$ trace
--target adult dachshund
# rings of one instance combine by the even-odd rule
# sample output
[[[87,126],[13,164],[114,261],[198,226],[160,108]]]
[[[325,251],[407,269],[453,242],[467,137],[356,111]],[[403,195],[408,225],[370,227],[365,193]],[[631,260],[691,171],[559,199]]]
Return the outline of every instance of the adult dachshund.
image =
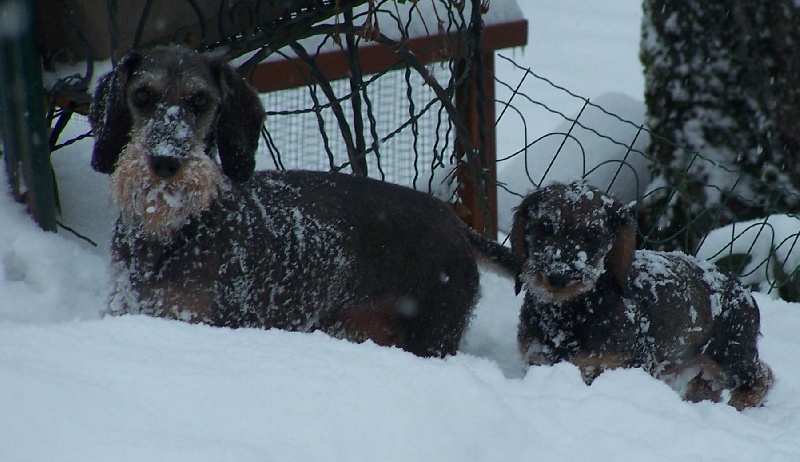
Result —
[[[473,248],[484,250],[511,271],[516,261],[511,252],[469,230],[445,203],[419,191],[370,179],[343,174],[305,171],[255,172],[255,153],[265,113],[257,93],[224,62],[175,46],[128,54],[98,85],[90,117],[96,139],[92,160],[93,169],[110,174],[112,197],[121,210],[112,241],[113,284],[110,313],[139,313],[219,326],[276,328],[305,332],[318,330],[357,342],[369,339],[380,345],[394,345],[421,356],[443,356],[455,352],[476,300],[480,281]]]

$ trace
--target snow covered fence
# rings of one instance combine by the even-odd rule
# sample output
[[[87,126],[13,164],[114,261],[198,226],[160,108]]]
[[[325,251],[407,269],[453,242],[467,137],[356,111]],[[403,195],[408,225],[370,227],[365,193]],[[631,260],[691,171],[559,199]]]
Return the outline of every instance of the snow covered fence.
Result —
[[[55,100],[63,102],[51,115],[56,139],[74,112],[84,110],[96,77],[95,67],[110,68],[105,60],[128,48],[163,43],[178,43],[229,58],[265,97],[270,112],[263,134],[261,168],[304,168],[351,171],[427,190],[464,204],[463,215],[470,224],[488,234],[494,234],[494,142],[492,109],[477,101],[493,101],[493,50],[526,44],[527,25],[515,0],[497,0],[485,11],[479,1],[427,0],[419,3],[393,0],[333,2],[283,2],[279,1],[233,2],[212,0],[177,2],[175,8],[150,3],[140,12],[127,1],[94,0],[72,11],[50,11],[42,21],[55,24],[70,40],[54,40],[51,26],[43,40],[48,50],[46,67],[57,68],[50,88]],[[85,58],[85,71],[74,73],[57,59]],[[91,29],[95,22],[103,34]]]
[[[646,126],[646,107],[642,102],[618,92],[605,93],[591,99],[577,94],[529,68],[518,65],[516,61],[501,54],[500,58],[514,71],[514,80],[498,81],[498,126],[517,135],[511,138],[501,136],[498,148],[498,221],[500,231],[509,232],[514,208],[526,193],[550,182],[583,178],[629,203],[639,218],[638,247],[685,251],[710,260],[741,277],[744,282],[788,300],[800,300],[800,217],[783,212],[777,204],[761,204],[767,212],[767,217],[737,221],[726,215],[732,193],[747,196],[742,185],[758,181],[746,172],[737,170],[708,156],[673,143],[691,159],[691,170],[701,170],[709,173],[708,191],[714,191],[716,198],[692,220],[683,221],[667,207],[653,211],[652,199],[656,197],[676,197],[690,188],[692,180],[688,167],[684,176],[668,183],[662,177],[652,178],[654,160],[650,152],[651,141],[656,139],[661,143],[671,143]],[[548,127],[535,126],[529,121],[553,121]],[[675,229],[665,236],[661,230],[670,225]],[[547,99],[537,96],[547,94]]]
[[[259,168],[306,168],[322,170],[350,170],[355,160],[368,175],[426,190],[450,200],[465,200],[459,185],[473,174],[479,180],[468,206],[460,208],[467,219],[482,214],[497,215],[498,230],[508,232],[511,210],[525,193],[549,181],[583,177],[636,206],[654,197],[678,197],[690,188],[689,173],[671,182],[651,178],[653,159],[648,150],[652,139],[665,140],[647,129],[645,104],[618,91],[588,98],[520,63],[525,60],[500,54],[496,64],[514,72],[494,73],[495,61],[484,62],[482,79],[493,80],[494,94],[482,95],[494,102],[488,115],[475,111],[473,123],[454,116],[449,110],[475,106],[474,101],[459,96],[459,91],[474,85],[463,72],[464,64],[478,56],[472,48],[469,10],[458,10],[450,0],[430,0],[400,4],[392,0],[382,0],[372,9],[364,5],[332,19],[318,20],[312,36],[297,41],[304,24],[283,28],[282,36],[270,36],[274,44],[295,42],[295,46],[275,49],[264,36],[239,35],[237,41],[204,38],[210,30],[178,28],[168,40],[200,40],[189,45],[234,57],[248,71],[255,85],[278,91],[263,94],[269,113],[258,158]],[[710,230],[736,222],[722,213],[728,193],[754,181],[708,157],[677,145],[691,160],[691,171],[701,168],[717,180],[707,185],[721,205],[704,208],[697,219],[683,221],[669,206],[640,219],[640,247],[683,249],[694,254]],[[73,68],[46,58],[44,66],[56,69],[46,84],[58,102],[49,114],[53,133],[51,147],[53,151],[88,136],[88,127],[80,134],[61,132],[74,113],[85,108],[92,82],[112,64],[105,60],[91,61]],[[445,41],[430,41],[415,51],[422,65],[415,67],[407,62],[377,68],[363,61],[378,34],[410,47],[415,37],[431,37],[444,32]],[[484,48],[503,48],[493,41],[492,28],[499,25],[506,34],[523,18],[515,0],[493,0],[484,18]],[[158,8],[142,12],[137,27],[116,37],[118,48],[127,39],[144,44],[160,19]],[[333,76],[323,57],[339,53],[346,65]],[[245,17],[245,5],[228,1],[232,6],[225,21]],[[792,284],[795,267],[784,269],[788,276],[770,280],[773,286]],[[458,132],[471,124],[467,149],[458,140]],[[310,21],[303,2],[294,2],[299,10],[296,20]],[[496,142],[497,162],[480,163]],[[281,80],[291,66],[297,68],[291,86]],[[384,46],[377,59],[401,59]],[[779,260],[781,255],[752,256],[752,262]],[[492,229],[491,218],[472,224],[483,229]],[[665,237],[661,231],[676,221],[680,226]],[[723,265],[745,261],[733,257],[723,259]],[[480,127],[493,121],[495,129],[481,132]],[[287,64],[285,69],[269,68],[279,62]],[[236,28],[217,25],[216,32]],[[112,46],[116,32],[109,30]],[[774,214],[766,203],[766,216]],[[115,18],[124,13],[119,5]]]

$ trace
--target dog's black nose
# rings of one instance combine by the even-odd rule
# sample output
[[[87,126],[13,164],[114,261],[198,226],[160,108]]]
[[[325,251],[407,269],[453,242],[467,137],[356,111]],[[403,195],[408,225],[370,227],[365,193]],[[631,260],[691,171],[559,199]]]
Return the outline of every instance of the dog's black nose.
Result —
[[[550,286],[558,290],[566,288],[570,283],[571,279],[568,275],[561,273],[551,273],[547,275],[547,281]]]
[[[178,172],[180,165],[180,158],[169,156],[150,156],[150,164],[153,171],[159,177],[166,179],[173,177]]]

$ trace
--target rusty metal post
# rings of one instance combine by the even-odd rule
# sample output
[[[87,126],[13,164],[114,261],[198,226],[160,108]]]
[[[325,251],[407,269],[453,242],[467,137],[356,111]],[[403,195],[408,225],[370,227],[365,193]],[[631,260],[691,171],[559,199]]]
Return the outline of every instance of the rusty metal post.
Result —
[[[464,60],[460,63],[458,71],[461,76],[463,72],[469,72],[469,78],[456,90],[456,106],[463,117],[464,123],[470,134],[470,140],[473,146],[480,146],[480,125],[485,124],[486,141],[483,159],[477,159],[472,170],[462,163],[457,170],[457,178],[460,186],[458,193],[467,213],[462,217],[470,226],[488,238],[497,239],[496,139],[495,135],[494,56],[493,52],[489,51],[483,54],[484,92],[483,102],[478,99],[478,85],[474,69],[467,69]],[[460,144],[457,148],[457,155],[463,162],[468,162],[464,149]],[[484,104],[485,120],[480,120],[478,104]],[[482,181],[476,181],[475,174],[483,175]]]

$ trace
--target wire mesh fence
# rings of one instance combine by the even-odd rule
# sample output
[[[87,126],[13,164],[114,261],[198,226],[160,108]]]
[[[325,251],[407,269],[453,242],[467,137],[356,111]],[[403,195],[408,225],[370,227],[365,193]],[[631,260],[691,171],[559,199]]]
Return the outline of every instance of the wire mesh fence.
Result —
[[[455,166],[453,129],[447,114],[437,102],[435,94],[419,75],[407,69],[367,77],[366,100],[370,102],[370,111],[364,111],[363,118],[371,120],[368,135],[370,147],[365,154],[368,172],[376,178],[431,192],[438,192]],[[313,86],[267,93],[262,98],[267,109],[267,117],[259,157],[265,168],[285,169],[348,170],[349,164],[346,147],[338,131],[336,118],[329,104],[316,104],[320,97],[319,90]],[[331,87],[339,100],[346,101],[351,95],[350,83],[345,80],[331,81]],[[452,71],[448,65],[434,64],[428,70],[438,81],[447,82],[452,78]],[[352,120],[353,105],[344,105],[346,119]]]
[[[497,105],[501,105],[498,131],[504,131],[503,124],[514,125],[513,115],[526,120],[521,129],[513,129],[518,142],[498,157],[498,211],[501,230],[509,231],[512,209],[526,192],[552,181],[567,181],[580,177],[628,202],[638,219],[638,247],[664,250],[680,250],[710,261],[732,272],[753,287],[789,300],[800,300],[800,218],[797,213],[780,208],[777,194],[774,203],[759,204],[767,213],[759,217],[731,216],[726,203],[742,184],[759,180],[714,158],[673,143],[646,127],[645,104],[620,94],[601,95],[595,100],[590,100],[563,87],[501,55],[502,59],[521,72],[517,81],[496,82],[505,90]],[[672,197],[690,190],[695,179],[686,171],[671,181],[653,175],[656,161],[650,150],[653,140],[669,144],[683,152],[692,168],[711,172],[707,186],[718,193],[716,200],[693,220],[681,221],[682,217],[670,215],[663,203],[655,203],[654,198]],[[540,119],[557,121],[552,129],[540,134],[529,122]],[[562,104],[556,107],[544,103],[537,93],[557,94]],[[762,185],[786,193],[785,185]],[[655,204],[656,211],[644,212]],[[564,107],[574,108],[569,112]]]
[[[623,95],[604,95],[589,101],[502,54],[497,57],[501,64],[515,69],[513,82],[496,75],[481,75],[482,69],[471,66],[482,52],[474,39],[480,31],[463,2],[432,0],[434,11],[420,33],[414,4],[400,10],[393,0],[376,1],[348,16],[335,14],[332,2],[307,2],[297,11],[287,9],[290,2],[262,2],[282,9],[284,16],[258,19],[258,1],[225,13],[238,18],[246,10],[254,14],[237,38],[193,41],[197,48],[240,56],[243,71],[251,71],[282,44],[294,49],[292,56],[312,70],[299,87],[263,94],[268,114],[258,155],[259,168],[335,170],[352,170],[354,162],[364,162],[365,172],[374,177],[428,191],[452,200],[459,183],[448,184],[457,165],[467,168],[482,182],[498,186],[496,205],[484,195],[483,202],[497,209],[499,229],[508,232],[512,210],[527,192],[547,182],[580,177],[628,202],[639,216],[639,246],[643,248],[680,249],[725,266],[750,284],[792,300],[800,299],[800,217],[763,203],[764,217],[740,219],[722,212],[731,189],[756,180],[713,159],[681,147],[693,169],[699,165],[727,179],[718,189],[718,207],[710,207],[690,222],[666,213],[639,213],[656,198],[670,200],[693,187],[688,175],[667,180],[653,176],[655,158],[648,149],[654,139],[665,140],[646,128],[645,104]],[[457,112],[457,92],[469,79],[464,69],[494,80],[496,119],[479,121],[498,138],[497,180],[486,173],[480,137],[465,135],[465,118]],[[86,103],[94,67],[89,57],[84,74],[65,76],[53,89],[49,118],[52,129],[51,150],[59,150],[90,134],[88,125],[79,113]],[[325,79],[315,58],[322,48],[303,43],[302,38],[317,37],[348,57],[354,57],[359,47],[382,40],[387,53],[394,53],[403,65],[366,73],[354,59],[349,59],[356,71],[335,79]],[[423,35],[443,32],[445,40],[413,55],[402,55],[402,47],[414,31]],[[83,128],[69,132],[85,134],[68,140],[58,135],[67,122]],[[408,60],[425,53],[438,54],[440,59],[422,63]],[[135,41],[147,36],[147,17],[134,31]],[[282,24],[281,34],[251,32]],[[544,103],[543,94],[557,94],[559,104]],[[311,3],[320,9],[329,6],[328,15],[310,11]],[[390,39],[389,26],[400,34]],[[377,11],[389,19],[375,20]],[[310,60],[300,56],[308,47]],[[340,8],[363,2],[339,3]],[[197,39],[196,35],[187,34],[184,41]],[[533,121],[546,121],[544,127]]]
[[[46,32],[40,39],[45,70],[50,74],[48,120],[52,128],[51,152],[75,142],[60,136],[75,115],[86,112],[99,68],[108,69],[128,49],[166,43],[177,43],[235,60],[237,68],[257,87],[267,78],[266,87],[274,84],[267,68],[279,56],[293,64],[295,90],[264,93],[269,112],[259,156],[271,160],[260,164],[272,168],[307,168],[350,171],[449,196],[456,190],[440,184],[452,180],[455,166],[460,165],[460,180],[467,178],[483,193],[488,179],[480,162],[486,163],[486,146],[476,134],[468,131],[457,107],[459,93],[481,83],[483,70],[477,63],[481,52],[482,4],[477,0],[462,2],[443,0],[415,3],[358,0],[346,1],[306,0],[298,3],[279,0],[184,0],[169,8],[157,2],[93,0],[80,5],[70,0],[62,0],[39,19]],[[337,55],[347,72],[329,68],[325,59]],[[368,49],[380,64],[361,58]],[[477,131],[486,130],[485,117],[478,121]],[[63,61],[77,61],[72,67]]]

